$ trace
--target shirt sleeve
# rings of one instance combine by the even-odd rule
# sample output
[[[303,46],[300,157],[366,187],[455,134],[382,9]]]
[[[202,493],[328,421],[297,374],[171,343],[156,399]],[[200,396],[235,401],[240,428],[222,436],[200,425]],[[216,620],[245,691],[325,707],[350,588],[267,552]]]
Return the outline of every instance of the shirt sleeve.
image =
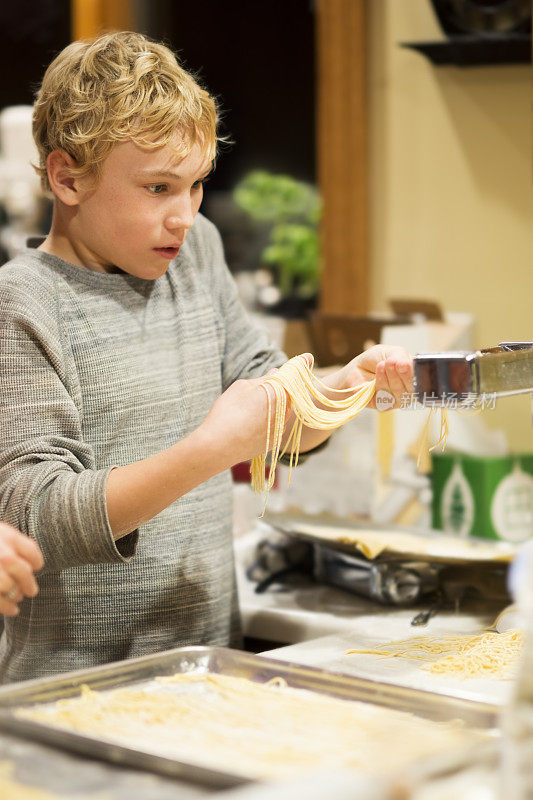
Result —
[[[51,285],[39,286],[39,291],[7,279],[0,284],[0,373],[2,377],[0,395],[0,517],[34,538],[43,551],[46,570],[52,571],[88,564],[130,561],[135,551],[138,535],[137,530],[115,543],[108,521],[106,499],[107,478],[112,466],[97,470],[93,449],[82,439],[82,402],[62,340],[56,293]]]
[[[203,224],[207,227],[208,255],[212,278],[212,289],[216,312],[218,319],[221,344],[223,390],[227,389],[237,379],[260,377],[274,367],[279,367],[288,359],[284,352],[271,342],[266,331],[253,321],[241,302],[235,281],[226,263],[220,234],[214,225],[203,218]]]
[[[201,251],[205,246],[205,256],[211,270],[211,287],[218,319],[221,344],[223,389],[227,389],[235,379],[261,377],[271,369],[280,366],[287,361],[287,355],[270,341],[266,331],[252,321],[239,298],[237,286],[226,263],[221,237],[216,227],[201,215],[198,215],[199,229],[204,233],[199,238],[203,245],[196,244],[197,249]],[[307,458],[327,446],[328,439],[315,447],[299,455],[299,463],[303,463]],[[290,453],[280,458],[281,463],[290,464]]]

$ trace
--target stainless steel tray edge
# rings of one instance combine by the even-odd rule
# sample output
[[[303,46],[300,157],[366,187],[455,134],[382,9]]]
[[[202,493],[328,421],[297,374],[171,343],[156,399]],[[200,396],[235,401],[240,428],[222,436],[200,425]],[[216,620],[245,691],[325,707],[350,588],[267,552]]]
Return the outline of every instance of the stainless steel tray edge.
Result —
[[[251,782],[253,778],[215,770],[204,766],[180,761],[156,754],[101,740],[73,732],[50,727],[30,720],[18,719],[5,710],[0,710],[0,728],[11,734],[22,736],[49,746],[57,747],[91,758],[103,760],[115,764],[147,771],[169,777],[187,780],[207,786],[219,788],[229,788]]]
[[[247,782],[252,779],[240,774],[221,772],[210,768],[107,742],[93,737],[62,730],[15,717],[13,712],[18,708],[53,701],[78,694],[81,686],[85,684],[96,690],[110,689],[151,679],[158,675],[173,674],[177,672],[214,672],[264,682],[278,676],[284,678],[291,687],[305,689],[343,699],[370,703],[414,714],[437,721],[462,720],[468,727],[496,731],[500,708],[494,705],[440,695],[430,692],[392,685],[264,657],[227,648],[197,646],[180,648],[152,655],[6,686],[0,688],[0,729],[89,756],[189,780],[211,786],[229,787]]]

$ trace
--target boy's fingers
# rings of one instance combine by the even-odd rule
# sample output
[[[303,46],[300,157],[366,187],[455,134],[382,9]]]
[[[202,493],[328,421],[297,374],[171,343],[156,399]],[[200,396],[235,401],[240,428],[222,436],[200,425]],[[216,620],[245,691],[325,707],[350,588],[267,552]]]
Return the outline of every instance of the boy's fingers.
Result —
[[[397,372],[395,362],[386,362],[386,374],[389,390],[396,398],[403,392],[404,386],[403,382]]]
[[[390,392],[394,396],[397,401],[406,393],[410,393],[412,389],[411,370],[409,364],[401,362],[399,363],[391,359],[379,363],[376,368],[376,378],[380,389]]]
[[[44,564],[43,556],[39,547],[35,541],[28,536],[22,533],[7,523],[0,523],[0,550],[0,554],[10,547],[26,560],[27,560],[34,569],[41,569]],[[5,543],[5,547],[1,547],[2,539]]]
[[[406,359],[399,359],[396,365],[397,373],[403,384],[403,391],[408,393],[412,392],[413,387],[412,382],[412,378],[413,370],[411,361]]]
[[[18,614],[18,605],[23,596],[16,582],[10,577],[6,571],[2,569],[0,572],[0,614],[11,616]]]
[[[24,599],[24,594],[20,590],[14,583],[9,591],[2,593],[2,599],[7,602],[17,605]]]
[[[41,569],[44,565],[44,561],[41,550],[35,541],[29,537],[22,534],[17,536],[14,545],[19,555],[23,557],[31,566],[35,570]]]
[[[28,597],[34,597],[38,592],[38,585],[31,568],[25,560],[15,557],[7,563],[5,559],[2,564],[4,570],[7,574],[17,585],[22,594]]]
[[[2,569],[0,572],[0,595],[5,597],[9,595],[13,595],[18,592],[18,588],[16,583],[6,571]]]
[[[7,616],[14,616],[18,615],[19,611],[18,605],[14,602],[8,600],[0,594],[0,614]]]

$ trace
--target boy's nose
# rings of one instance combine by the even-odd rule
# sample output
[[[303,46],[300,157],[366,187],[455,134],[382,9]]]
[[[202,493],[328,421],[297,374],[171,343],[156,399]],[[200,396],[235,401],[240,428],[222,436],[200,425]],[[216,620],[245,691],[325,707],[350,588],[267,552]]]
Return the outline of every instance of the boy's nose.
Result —
[[[165,223],[168,230],[190,229],[193,225],[194,221],[194,212],[190,203],[182,203],[179,208],[175,209],[173,213],[167,216]]]

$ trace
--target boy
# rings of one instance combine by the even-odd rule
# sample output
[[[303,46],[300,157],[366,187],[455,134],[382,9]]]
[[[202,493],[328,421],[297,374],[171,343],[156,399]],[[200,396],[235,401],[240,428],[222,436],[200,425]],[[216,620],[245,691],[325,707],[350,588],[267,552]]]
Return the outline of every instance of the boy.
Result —
[[[213,100],[178,64],[168,49],[137,34],[123,32],[69,45],[49,66],[35,104],[34,131],[43,182],[55,193],[52,230],[37,250],[24,252],[0,270],[0,368],[4,383],[0,452],[0,515],[38,540],[46,560],[38,598],[26,599],[0,644],[0,680],[18,680],[144,654],[185,644],[239,645],[240,637],[232,551],[230,467],[265,450],[268,405],[259,378],[286,359],[248,319],[239,302],[215,228],[199,214],[203,183],[213,165],[216,148],[216,110]],[[330,386],[343,389],[377,374],[378,385],[399,397],[410,385],[410,361],[404,350],[374,348],[331,376]],[[325,432],[306,430],[301,450],[310,450],[327,438]]]

